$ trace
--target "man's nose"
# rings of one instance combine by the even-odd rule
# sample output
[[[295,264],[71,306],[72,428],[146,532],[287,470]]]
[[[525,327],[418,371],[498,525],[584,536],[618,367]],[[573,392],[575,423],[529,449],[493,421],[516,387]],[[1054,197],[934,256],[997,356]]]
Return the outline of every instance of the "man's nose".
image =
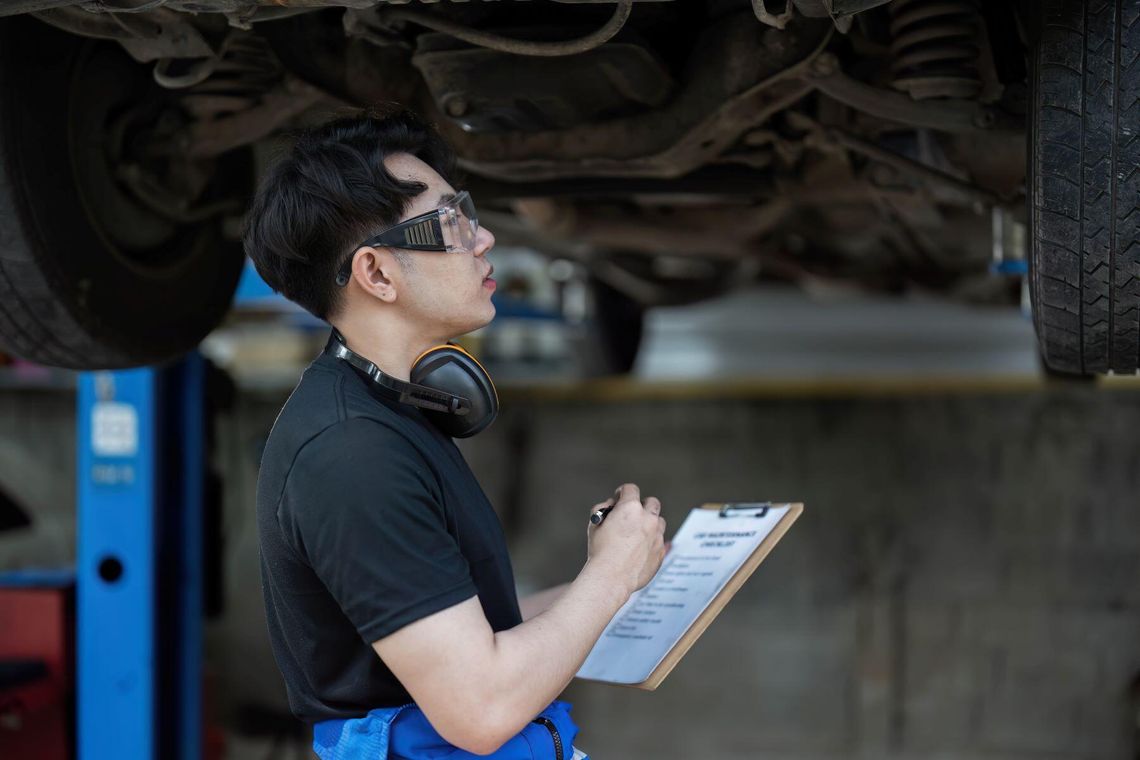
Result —
[[[474,255],[479,256],[485,255],[495,244],[495,238],[492,232],[485,227],[480,226],[477,232],[476,243],[474,250]]]

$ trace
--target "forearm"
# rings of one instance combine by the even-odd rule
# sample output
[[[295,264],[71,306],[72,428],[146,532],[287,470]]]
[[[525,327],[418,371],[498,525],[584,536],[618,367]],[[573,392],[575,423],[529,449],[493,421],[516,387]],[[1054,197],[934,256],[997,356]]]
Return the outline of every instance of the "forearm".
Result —
[[[492,659],[485,698],[498,715],[509,735],[513,735],[560,694],[572,679],[606,626],[629,596],[629,591],[599,564],[588,562],[576,579],[570,583],[547,609],[519,626],[495,634]]]
[[[563,593],[570,587],[571,583],[564,583],[528,595],[519,599],[520,610],[523,621],[528,621],[552,606]]]
[[[610,621],[636,588],[643,587],[660,567],[664,552],[663,537],[665,522],[660,516],[660,502],[651,496],[642,505],[636,485],[623,484],[603,529],[588,528],[588,561],[574,581],[542,612],[509,630],[494,632],[477,595],[416,621],[372,643],[375,649],[446,741],[476,754],[490,754],[519,731],[561,693],[582,664]]]

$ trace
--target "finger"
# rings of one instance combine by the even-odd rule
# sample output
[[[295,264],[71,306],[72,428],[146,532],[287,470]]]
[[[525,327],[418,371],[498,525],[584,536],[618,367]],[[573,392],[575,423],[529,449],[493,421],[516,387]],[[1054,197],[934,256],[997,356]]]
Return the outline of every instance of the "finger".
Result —
[[[621,503],[627,501],[636,501],[640,503],[640,491],[637,485],[630,483],[626,483],[619,487],[615,495],[615,503]]]
[[[646,498],[644,505],[645,509],[651,513],[659,516],[662,508],[661,503],[657,498],[652,496]]]

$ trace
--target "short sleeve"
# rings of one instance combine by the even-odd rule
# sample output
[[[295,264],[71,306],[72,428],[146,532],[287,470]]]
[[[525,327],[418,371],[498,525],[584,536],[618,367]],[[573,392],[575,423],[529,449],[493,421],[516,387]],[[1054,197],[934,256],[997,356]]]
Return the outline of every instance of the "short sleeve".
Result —
[[[376,421],[355,417],[331,427],[302,448],[291,468],[277,513],[285,540],[306,560],[366,643],[371,643],[415,621],[478,595],[468,565],[454,537],[448,532],[437,483],[421,454],[401,435]]]

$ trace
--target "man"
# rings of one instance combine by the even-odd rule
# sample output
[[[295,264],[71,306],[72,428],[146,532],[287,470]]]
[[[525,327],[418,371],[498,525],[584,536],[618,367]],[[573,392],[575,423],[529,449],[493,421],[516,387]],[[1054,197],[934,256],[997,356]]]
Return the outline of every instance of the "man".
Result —
[[[337,121],[300,136],[291,152],[266,175],[249,212],[245,248],[268,285],[335,327],[328,347],[308,368],[275,423],[264,451],[257,489],[257,514],[264,590],[271,641],[295,715],[316,725],[315,746],[323,756],[353,757],[360,736],[367,734],[371,759],[411,751],[411,733],[432,729],[443,743],[480,755],[525,744],[519,737],[552,709],[547,741],[559,743],[557,700],[614,614],[659,568],[664,552],[660,502],[627,483],[600,506],[615,506],[601,525],[587,530],[587,560],[574,582],[518,601],[501,524],[451,439],[419,409],[394,397],[374,376],[391,385],[408,382],[418,357],[430,348],[489,323],[493,319],[492,233],[475,220],[471,203],[457,204],[452,151],[433,130],[408,113]],[[412,250],[379,242],[437,216],[466,223],[467,243],[449,250]],[[544,749],[530,737],[536,757],[562,757],[562,747]],[[378,370],[373,376],[356,365],[370,363]]]

